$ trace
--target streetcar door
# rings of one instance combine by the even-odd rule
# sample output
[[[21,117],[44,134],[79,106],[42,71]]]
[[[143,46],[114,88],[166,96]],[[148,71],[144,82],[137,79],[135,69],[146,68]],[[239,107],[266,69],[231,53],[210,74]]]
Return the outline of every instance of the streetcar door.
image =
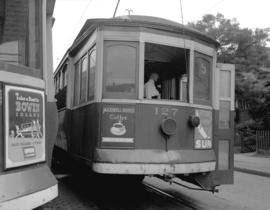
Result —
[[[217,63],[216,74],[216,86],[218,91],[216,92],[215,111],[215,127],[214,131],[215,141],[215,149],[217,156],[217,168],[218,177],[220,184],[229,184],[233,183],[233,177],[234,159],[233,155],[234,137],[234,126],[235,94],[235,65],[229,64]]]

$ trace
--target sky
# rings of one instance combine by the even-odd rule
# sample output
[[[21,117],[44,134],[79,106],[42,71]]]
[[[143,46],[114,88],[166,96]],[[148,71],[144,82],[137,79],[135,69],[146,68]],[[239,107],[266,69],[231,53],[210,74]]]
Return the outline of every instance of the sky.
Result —
[[[56,68],[66,51],[71,45],[77,35],[87,19],[96,18],[112,18],[117,2],[117,0],[56,0],[54,11],[55,22],[53,28],[53,52],[54,68]],[[182,0],[183,20],[184,24],[201,19],[203,15],[208,14],[216,15],[218,13],[222,13],[227,19],[236,18],[242,28],[270,28],[270,0],[259,0],[255,1],[249,0]],[[155,16],[182,23],[181,13],[180,0],[121,0],[117,11],[116,16],[127,15],[128,13],[127,9],[131,9],[131,15],[142,15]]]

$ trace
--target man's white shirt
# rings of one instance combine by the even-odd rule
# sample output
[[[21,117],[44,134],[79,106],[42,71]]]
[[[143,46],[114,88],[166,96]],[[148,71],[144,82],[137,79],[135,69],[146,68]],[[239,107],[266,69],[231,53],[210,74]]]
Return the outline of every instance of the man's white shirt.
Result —
[[[147,99],[152,99],[152,97],[159,96],[160,96],[160,94],[158,90],[156,88],[155,83],[153,79],[149,79],[149,80],[146,84],[145,82],[144,89],[144,94]]]

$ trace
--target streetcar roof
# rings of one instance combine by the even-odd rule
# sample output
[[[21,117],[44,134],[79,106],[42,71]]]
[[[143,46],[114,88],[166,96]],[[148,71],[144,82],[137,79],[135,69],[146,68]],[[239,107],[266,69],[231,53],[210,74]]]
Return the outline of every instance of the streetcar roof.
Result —
[[[88,19],[77,36],[71,47],[71,51],[72,51],[79,47],[88,36],[92,34],[95,29],[100,26],[112,26],[133,27],[141,27],[165,31],[173,33],[180,34],[196,38],[210,44],[213,44],[216,48],[220,44],[214,39],[199,31],[190,27],[185,26],[176,22],[161,18],[149,16],[129,15],[131,16],[121,16],[114,18],[104,19],[106,18],[94,19]]]

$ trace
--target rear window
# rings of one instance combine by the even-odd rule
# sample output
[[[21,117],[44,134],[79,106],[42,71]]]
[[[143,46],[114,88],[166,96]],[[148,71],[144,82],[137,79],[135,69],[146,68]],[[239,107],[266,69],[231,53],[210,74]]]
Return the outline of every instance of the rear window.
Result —
[[[77,62],[75,65],[74,85],[74,89],[73,104],[75,106],[79,104],[79,89],[80,85],[79,81],[80,83],[79,77],[80,79],[80,62]]]
[[[87,56],[86,56],[82,59],[81,64],[81,75],[80,92],[80,103],[82,103],[86,102],[86,96],[87,80]]]
[[[207,105],[211,105],[211,96],[212,98],[211,91],[211,83],[212,63],[212,57],[196,52],[195,51],[194,58],[194,90],[193,95],[195,104]]]
[[[96,49],[95,47],[90,51],[89,58],[89,65],[88,82],[88,100],[92,100],[94,99],[95,91],[95,79],[96,63]]]
[[[119,99],[123,98],[128,99],[133,99],[137,98],[136,83],[136,74],[138,67],[138,42],[125,42],[105,41],[104,54],[104,73],[103,98],[114,98]]]

